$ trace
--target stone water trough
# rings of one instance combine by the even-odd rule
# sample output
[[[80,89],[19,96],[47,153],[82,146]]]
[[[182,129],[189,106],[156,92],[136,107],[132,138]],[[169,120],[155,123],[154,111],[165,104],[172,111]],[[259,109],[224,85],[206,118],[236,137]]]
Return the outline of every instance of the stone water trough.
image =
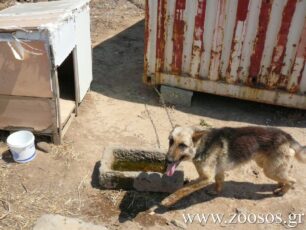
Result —
[[[99,182],[102,188],[113,189],[123,189],[130,190],[135,189],[139,191],[162,192],[171,193],[182,187],[184,183],[184,174],[181,167],[178,167],[173,176],[169,177],[164,174],[165,170],[165,160],[166,154],[158,150],[131,149],[119,147],[109,147],[104,150],[99,170]]]

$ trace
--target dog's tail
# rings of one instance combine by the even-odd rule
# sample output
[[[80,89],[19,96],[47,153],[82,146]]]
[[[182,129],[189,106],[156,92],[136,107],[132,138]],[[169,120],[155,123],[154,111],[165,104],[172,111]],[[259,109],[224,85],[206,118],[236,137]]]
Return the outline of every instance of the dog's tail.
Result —
[[[293,140],[291,143],[290,147],[295,151],[295,158],[299,161],[303,163],[306,163],[306,146],[301,146],[298,142]]]

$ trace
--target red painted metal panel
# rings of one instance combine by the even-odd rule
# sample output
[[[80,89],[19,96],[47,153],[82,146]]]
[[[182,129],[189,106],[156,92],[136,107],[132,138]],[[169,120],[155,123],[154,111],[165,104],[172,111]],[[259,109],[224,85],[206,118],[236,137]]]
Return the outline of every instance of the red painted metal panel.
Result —
[[[277,75],[269,79],[268,80],[267,84],[269,88],[275,88],[281,85],[285,87],[285,86],[288,82],[288,77],[281,75],[281,69],[283,65],[284,56],[285,54],[285,50],[288,39],[288,35],[293,15],[295,11],[297,0],[288,0],[283,12],[282,20],[280,30],[278,36],[278,40],[273,52],[271,67],[271,71],[273,75]]]
[[[304,28],[298,48],[297,54],[297,58],[305,59],[304,60],[303,68],[300,71],[298,75],[298,85],[299,87],[302,79],[302,74],[305,70],[306,62],[306,19],[305,21]],[[292,92],[297,92],[297,90],[296,90]]]
[[[263,55],[264,48],[267,32],[268,24],[269,22],[272,5],[272,1],[270,0],[263,0],[262,3],[259,18],[258,33],[257,31],[256,41],[253,52],[253,55],[251,56],[250,75],[249,73],[250,76],[248,80],[248,85],[252,85],[257,82],[258,83],[259,81],[257,80],[259,75],[261,66],[260,67],[262,57]]]
[[[219,78],[220,73],[219,71],[221,54],[222,52],[222,43],[224,35],[223,30],[224,32],[224,24],[226,13],[226,1],[224,0],[220,0],[219,2],[218,9],[218,13],[216,23],[215,22],[214,37],[213,44],[211,52],[210,74],[210,79],[213,80],[218,80]]]
[[[249,1],[250,0],[239,0],[238,3],[236,17],[234,30],[231,47],[232,51],[235,49],[235,43],[237,42],[235,39],[235,32],[237,28],[237,25],[239,21],[246,21],[248,11]],[[228,68],[228,73],[227,80],[228,82],[232,82],[232,80],[230,80],[234,77],[230,76],[231,70],[231,65],[229,65]],[[231,58],[232,60],[232,55]],[[231,61],[230,62],[231,64]]]
[[[165,30],[166,10],[166,0],[159,0],[158,3],[158,20],[156,44],[156,56],[157,60],[156,65],[156,70],[159,72],[163,70],[164,66],[164,62],[165,42]]]
[[[200,59],[204,49],[203,43],[204,31],[204,27],[206,8],[206,1],[208,0],[198,0],[198,5],[197,14],[195,17],[195,27],[194,31],[192,55],[193,59],[198,53],[198,58]],[[200,62],[199,60],[196,67],[196,71],[195,76],[198,77],[199,75],[200,66]],[[195,43],[200,42],[200,46],[199,46]]]
[[[289,92],[293,93],[297,93],[299,90],[302,78],[303,71],[305,70],[306,60],[306,22],[305,20],[303,31],[297,50],[297,54],[295,60],[295,62],[292,68],[293,78],[295,74],[295,71],[297,76],[297,81],[290,84],[288,87]],[[300,64],[303,67],[301,68],[300,69]]]
[[[249,2],[249,0],[240,0],[238,1],[237,14],[236,21],[245,21],[247,17]]]
[[[146,75],[147,71],[148,61],[146,55],[147,57],[148,49],[149,32],[149,26],[148,26],[150,18],[149,16],[149,12],[148,1],[150,0],[146,0],[146,5],[147,7],[145,9],[145,25],[144,42],[144,52],[145,56],[144,61],[144,72]]]
[[[185,22],[183,19],[184,15],[184,11],[186,7],[186,0],[178,0],[176,1],[175,12],[173,30],[173,58],[172,69],[173,73],[178,74],[180,74],[182,70],[182,60],[183,46],[184,36]]]
[[[194,40],[198,40],[202,41],[202,48],[203,46],[203,42],[204,28],[204,24],[206,8],[206,0],[198,0],[198,5],[197,14],[195,18],[195,25],[194,36]]]

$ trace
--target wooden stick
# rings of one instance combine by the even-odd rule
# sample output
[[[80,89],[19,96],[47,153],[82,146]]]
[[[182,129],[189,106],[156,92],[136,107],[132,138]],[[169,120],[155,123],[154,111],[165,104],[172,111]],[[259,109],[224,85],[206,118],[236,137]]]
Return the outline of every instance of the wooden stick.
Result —
[[[0,218],[0,220],[2,220],[11,212],[10,203],[7,201],[0,199],[0,200],[3,204],[4,206],[6,204],[7,209],[6,207],[7,211],[4,215],[3,214]]]
[[[183,188],[179,189],[175,192],[164,199],[161,203],[163,206],[168,207],[173,206],[173,205],[184,197],[188,196],[190,194],[201,189],[206,186],[210,183],[208,180],[199,179],[197,180],[189,183],[185,186]]]

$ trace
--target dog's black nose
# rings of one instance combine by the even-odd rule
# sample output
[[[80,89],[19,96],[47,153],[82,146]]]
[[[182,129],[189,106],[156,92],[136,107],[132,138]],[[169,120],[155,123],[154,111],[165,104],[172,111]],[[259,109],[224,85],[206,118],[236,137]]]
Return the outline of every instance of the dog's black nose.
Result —
[[[175,161],[171,158],[167,157],[166,160],[166,164],[171,164]]]

